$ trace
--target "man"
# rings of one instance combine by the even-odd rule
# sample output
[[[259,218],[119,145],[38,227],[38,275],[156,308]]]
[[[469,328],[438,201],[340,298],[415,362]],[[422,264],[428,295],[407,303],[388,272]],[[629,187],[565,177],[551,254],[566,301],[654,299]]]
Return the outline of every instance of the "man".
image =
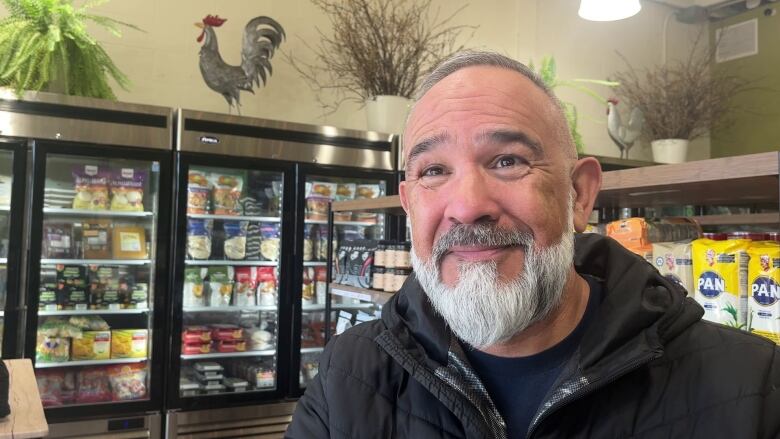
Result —
[[[573,234],[584,230],[600,186],[602,170],[593,158],[578,159],[558,100],[531,71],[521,64],[497,54],[474,52],[457,55],[441,64],[422,85],[405,131],[406,179],[400,186],[401,201],[412,223],[414,275],[383,309],[381,320],[359,325],[331,341],[321,358],[319,374],[299,403],[287,434],[292,438],[531,438],[586,437],[607,438],[780,437],[780,352],[771,342],[727,327],[701,321],[702,309],[642,259],[607,238]]]

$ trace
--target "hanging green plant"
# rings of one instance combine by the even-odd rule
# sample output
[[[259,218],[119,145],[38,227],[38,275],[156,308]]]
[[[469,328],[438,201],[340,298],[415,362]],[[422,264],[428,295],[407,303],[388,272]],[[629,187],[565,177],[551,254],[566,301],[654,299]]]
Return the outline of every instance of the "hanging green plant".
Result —
[[[77,8],[71,0],[1,0],[10,15],[0,21],[0,85],[12,87],[18,95],[27,90],[57,89],[65,94],[116,100],[115,95],[109,83],[109,76],[126,91],[130,81],[118,68],[100,44],[87,33],[86,22],[92,22],[103,27],[117,37],[121,36],[120,26],[140,30],[136,26],[106,17],[90,14],[88,10],[108,0],[89,0]]]

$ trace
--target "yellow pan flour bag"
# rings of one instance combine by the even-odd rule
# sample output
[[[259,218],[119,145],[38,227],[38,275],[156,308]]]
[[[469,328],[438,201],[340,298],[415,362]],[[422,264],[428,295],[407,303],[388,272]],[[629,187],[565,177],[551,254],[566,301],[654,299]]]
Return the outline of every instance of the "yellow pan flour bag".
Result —
[[[748,277],[750,285],[749,298],[749,304],[748,329],[757,334],[768,338],[780,345],[780,243],[776,242],[764,241],[766,242],[755,242],[748,251],[750,258],[748,273]]]
[[[718,323],[738,328],[746,329],[748,296],[747,291],[747,271],[749,258],[747,251],[752,241],[739,239],[735,240],[717,241],[706,239],[699,239],[692,242],[693,266],[693,274],[695,285],[695,299],[705,310],[704,319]]]

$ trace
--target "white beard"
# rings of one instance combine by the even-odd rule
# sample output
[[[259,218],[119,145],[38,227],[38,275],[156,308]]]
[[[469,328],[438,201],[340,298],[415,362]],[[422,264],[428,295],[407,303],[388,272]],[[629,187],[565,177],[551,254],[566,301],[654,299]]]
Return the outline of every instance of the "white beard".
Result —
[[[574,230],[570,219],[568,230],[563,233],[559,242],[546,248],[536,248],[532,237],[526,234],[525,259],[523,270],[516,278],[506,281],[501,280],[495,261],[461,263],[457,284],[451,287],[442,283],[437,258],[432,256],[429,261],[423,262],[412,249],[412,264],[417,278],[433,306],[460,340],[476,348],[481,348],[504,342],[534,324],[546,318],[559,306],[573,261],[574,251]]]

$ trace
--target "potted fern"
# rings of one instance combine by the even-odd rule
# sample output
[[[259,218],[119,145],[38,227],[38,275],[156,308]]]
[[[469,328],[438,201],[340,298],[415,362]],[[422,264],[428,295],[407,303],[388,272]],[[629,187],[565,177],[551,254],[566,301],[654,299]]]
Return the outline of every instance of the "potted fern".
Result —
[[[135,26],[106,17],[92,14],[88,10],[108,0],[87,1],[80,6],[75,6],[72,0],[1,0],[9,15],[0,21],[0,86],[12,87],[19,96],[25,90],[46,90],[81,96],[116,100],[115,95],[109,83],[109,78],[113,79],[119,86],[126,90],[129,84],[127,77],[120,71],[100,44],[87,33],[86,23],[91,22],[103,27],[116,36],[120,36],[120,26],[140,30]]]

